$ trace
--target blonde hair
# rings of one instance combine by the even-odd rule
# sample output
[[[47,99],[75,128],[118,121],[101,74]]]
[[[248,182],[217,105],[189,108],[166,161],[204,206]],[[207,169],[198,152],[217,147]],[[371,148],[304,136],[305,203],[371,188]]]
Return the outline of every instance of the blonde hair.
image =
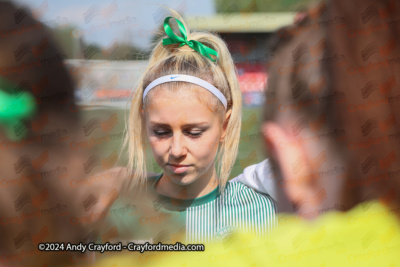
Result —
[[[147,95],[144,104],[142,100],[144,88],[153,81],[162,76],[172,74],[183,74],[195,76],[205,80],[209,82],[219,89],[226,98],[228,103],[226,110],[220,101],[214,96],[211,104],[215,107],[216,113],[220,114],[223,123],[225,119],[225,112],[232,111],[228,122],[226,126],[226,134],[224,140],[220,143],[217,158],[220,192],[224,191],[230,173],[232,169],[237,156],[241,125],[241,94],[236,74],[236,70],[231,56],[225,43],[221,38],[214,34],[203,32],[194,32],[190,33],[183,20],[176,12],[172,13],[185,25],[188,40],[195,40],[217,51],[219,57],[215,63],[199,53],[192,50],[187,46],[171,45],[164,46],[161,40],[156,44],[150,56],[149,64],[144,73],[139,81],[133,96],[129,113],[129,119],[126,126],[127,132],[124,141],[123,147],[128,150],[128,172],[130,179],[128,188],[132,186],[144,185],[147,177],[146,162],[145,139],[146,133],[144,116],[141,112],[144,108],[149,97]],[[181,90],[183,83],[186,91],[189,85],[184,82],[173,82],[161,85],[169,90]]]

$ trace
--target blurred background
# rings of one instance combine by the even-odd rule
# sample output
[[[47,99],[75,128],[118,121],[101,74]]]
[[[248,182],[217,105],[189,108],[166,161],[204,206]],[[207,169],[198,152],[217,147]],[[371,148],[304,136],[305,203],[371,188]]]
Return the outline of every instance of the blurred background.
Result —
[[[168,14],[166,7],[176,10],[182,15],[191,31],[210,31],[219,34],[226,42],[235,62],[242,94],[244,107],[239,154],[232,173],[232,178],[241,173],[245,167],[260,162],[266,158],[260,129],[261,107],[267,100],[263,92],[268,76],[265,69],[267,62],[274,65],[274,55],[266,49],[266,45],[273,31],[293,23],[312,0],[204,0],[200,1],[182,0],[147,1],[129,0],[87,0],[83,1],[73,0],[67,1],[45,0],[20,0],[15,2],[22,6],[14,15],[16,23],[23,21],[26,12],[30,12],[51,29],[63,52],[50,60],[58,61],[65,60],[77,85],[76,100],[85,117],[83,128],[86,140],[69,144],[70,148],[76,150],[94,147],[100,151],[99,158],[109,167],[127,164],[124,157],[119,162],[117,156],[121,149],[125,121],[129,107],[129,97],[145,67],[153,44],[161,37],[163,21]],[[48,40],[44,39],[34,47],[18,47],[14,52],[15,56],[22,57],[27,53],[38,53],[46,49]],[[161,173],[161,168],[153,161],[149,171]],[[46,83],[45,79],[37,83],[38,88]],[[149,161],[152,162],[152,154],[148,153]]]

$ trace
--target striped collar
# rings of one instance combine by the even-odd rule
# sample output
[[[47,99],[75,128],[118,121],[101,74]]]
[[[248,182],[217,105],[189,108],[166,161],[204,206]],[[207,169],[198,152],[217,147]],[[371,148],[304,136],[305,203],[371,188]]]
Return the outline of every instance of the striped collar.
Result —
[[[161,175],[151,177],[149,178],[150,186],[150,190],[158,196],[156,201],[163,206],[166,210],[184,211],[188,208],[202,205],[215,200],[216,198],[220,196],[219,189],[218,185],[214,190],[207,194],[201,197],[192,199],[185,199],[183,200],[178,198],[174,198],[160,194],[156,192],[155,187],[158,181],[159,181],[163,174],[159,174]]]

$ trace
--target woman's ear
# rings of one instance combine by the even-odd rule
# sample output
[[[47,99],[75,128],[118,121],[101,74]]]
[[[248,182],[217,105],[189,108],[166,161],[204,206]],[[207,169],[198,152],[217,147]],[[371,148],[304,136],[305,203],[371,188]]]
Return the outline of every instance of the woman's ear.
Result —
[[[223,126],[222,132],[220,140],[220,142],[224,142],[223,141],[226,135],[226,131],[227,127],[232,111],[232,109],[230,109],[226,112],[224,121]]]
[[[283,127],[274,122],[267,122],[263,124],[262,129],[268,152],[274,159],[277,163],[280,169],[282,177],[280,177],[279,186],[282,186],[287,196],[292,203],[300,208],[299,213],[305,213],[314,210],[319,203],[315,203],[313,200],[318,192],[318,185],[311,180],[312,174],[312,169],[309,165],[309,161],[307,152],[300,142],[291,133],[286,131]]]

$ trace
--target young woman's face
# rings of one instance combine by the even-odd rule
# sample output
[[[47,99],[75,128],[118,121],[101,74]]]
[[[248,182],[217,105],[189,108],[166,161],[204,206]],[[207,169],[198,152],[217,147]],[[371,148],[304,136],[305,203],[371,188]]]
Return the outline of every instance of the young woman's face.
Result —
[[[163,88],[159,88],[156,94],[149,93],[149,98],[144,112],[146,123],[146,129],[152,151],[156,161],[174,184],[181,185],[188,185],[203,177],[214,174],[214,163],[219,144],[225,133],[223,129],[220,117],[205,103],[200,102],[198,97],[205,100],[210,96],[205,94],[212,94],[203,89],[197,90],[179,90],[175,92]]]

